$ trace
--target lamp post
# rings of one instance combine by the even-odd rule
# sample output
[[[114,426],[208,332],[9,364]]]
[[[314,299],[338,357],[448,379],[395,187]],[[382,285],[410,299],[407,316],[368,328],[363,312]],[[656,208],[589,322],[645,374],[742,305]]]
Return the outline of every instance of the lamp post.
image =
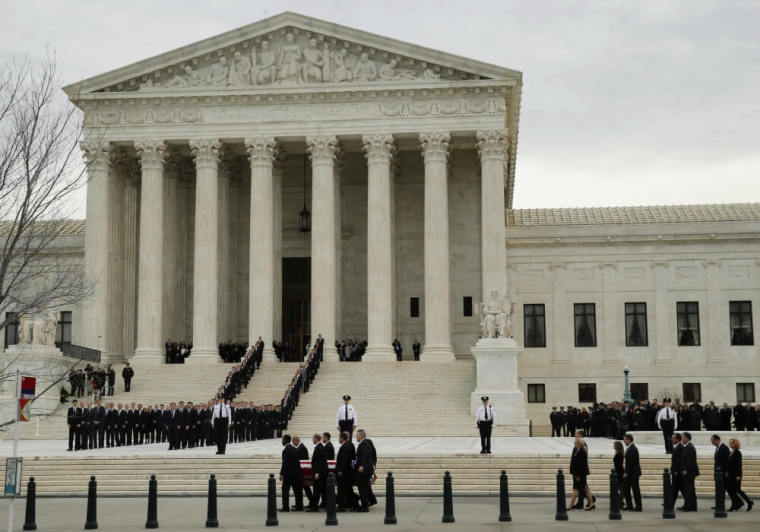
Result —
[[[630,371],[628,367],[629,366],[625,366],[624,371],[624,389],[623,402],[628,401],[626,402],[632,403],[632,399],[630,387],[629,374]]]

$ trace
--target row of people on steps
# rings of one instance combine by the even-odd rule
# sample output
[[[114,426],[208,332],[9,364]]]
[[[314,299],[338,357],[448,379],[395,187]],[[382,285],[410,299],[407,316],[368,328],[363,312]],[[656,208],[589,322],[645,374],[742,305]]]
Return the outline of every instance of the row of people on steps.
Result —
[[[173,341],[171,339],[167,339],[165,346],[165,362],[168,364],[184,364],[186,359],[191,355],[193,345],[192,342],[183,341],[179,342]]]

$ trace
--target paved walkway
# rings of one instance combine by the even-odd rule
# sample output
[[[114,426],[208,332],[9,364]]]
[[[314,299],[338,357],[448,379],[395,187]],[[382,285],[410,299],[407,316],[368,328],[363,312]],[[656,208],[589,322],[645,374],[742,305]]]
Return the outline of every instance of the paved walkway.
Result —
[[[215,448],[186,449],[181,451],[168,452],[168,444],[158,444],[100,449],[74,452],[66,452],[67,442],[62,440],[25,440],[19,442],[19,455],[26,457],[65,457],[80,458],[85,456],[102,457],[168,456],[175,457],[213,457]],[[379,454],[397,457],[426,456],[424,457],[471,455],[478,455],[480,448],[480,439],[475,437],[393,438],[372,438]],[[573,438],[527,437],[497,437],[492,440],[493,454],[497,456],[544,457],[568,457],[572,450]],[[278,439],[255,442],[227,444],[227,456],[241,456],[262,455],[281,456],[281,445]],[[590,457],[613,457],[612,439],[587,438]],[[642,457],[665,457],[663,447],[658,444],[637,444]],[[697,445],[698,455],[702,457],[712,457],[714,452],[713,445]],[[760,447],[742,447],[744,457],[760,458]],[[0,455],[10,455],[13,441],[3,440],[0,444]],[[305,442],[310,440],[310,435],[300,435]]]
[[[338,513],[339,527],[325,527],[325,513],[280,513],[278,528],[266,527],[266,498],[229,497],[218,500],[220,530],[332,530],[339,528],[346,530],[389,530],[534,531],[553,530],[587,532],[595,530],[638,531],[659,531],[664,527],[673,532],[714,532],[718,530],[758,530],[759,508],[752,512],[730,513],[727,519],[714,519],[707,499],[699,499],[700,512],[687,514],[677,513],[676,520],[662,520],[659,500],[644,499],[645,512],[635,514],[624,512],[622,521],[608,521],[608,501],[601,499],[595,512],[569,511],[569,522],[554,521],[555,503],[553,498],[530,498],[513,497],[511,501],[512,523],[498,523],[499,503],[498,498],[454,498],[455,524],[441,524],[442,500],[438,498],[416,497],[400,497],[396,499],[397,526],[383,526],[385,508],[383,498],[368,514]],[[206,503],[205,498],[158,498],[158,521],[161,530],[184,531],[205,531]],[[98,502],[98,522],[100,530],[124,531],[144,529],[148,501],[142,498],[101,498]],[[82,530],[86,516],[86,499],[52,499],[38,498],[37,503],[37,530]],[[21,530],[24,512],[24,500],[18,500],[15,507],[16,530]],[[0,504],[0,522],[4,528],[7,521],[8,501],[4,499]]]

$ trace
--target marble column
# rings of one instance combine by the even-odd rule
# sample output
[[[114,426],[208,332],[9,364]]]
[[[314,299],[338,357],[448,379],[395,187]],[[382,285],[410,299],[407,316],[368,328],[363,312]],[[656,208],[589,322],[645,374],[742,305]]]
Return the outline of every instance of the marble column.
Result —
[[[125,235],[124,246],[124,280],[123,340],[125,357],[129,358],[135,353],[136,343],[138,262],[139,238],[139,215],[140,193],[139,186],[140,172],[139,167],[133,167],[127,173],[124,200],[124,231]]]
[[[481,166],[481,243],[482,301],[488,301],[491,290],[496,289],[501,297],[507,295],[505,214],[505,198],[504,194],[505,178],[504,161],[507,145],[507,129],[502,129],[477,131],[476,137]]]
[[[84,268],[86,278],[94,283],[94,292],[87,304],[83,305],[83,321],[84,325],[82,343],[85,347],[107,351],[108,308],[109,298],[109,264],[108,249],[110,218],[108,213],[109,195],[109,166],[110,148],[109,144],[83,143],[82,148],[87,164],[88,176],[86,212],[88,223],[85,233],[85,261]]]
[[[102,362],[124,362],[123,328],[122,324],[124,320],[122,300],[124,296],[123,284],[125,271],[124,266],[124,210],[127,156],[124,152],[120,151],[116,161],[113,160],[109,174],[108,197],[109,234],[108,238],[109,288],[108,323],[105,346],[107,353]]]
[[[272,344],[274,339],[274,289],[275,285],[274,262],[275,253],[274,230],[274,202],[273,165],[277,152],[277,145],[273,137],[258,137],[244,140],[251,164],[249,282],[249,327],[248,340],[252,345],[260,336],[265,343],[264,358],[275,360]]]
[[[424,242],[425,282],[425,342],[421,359],[428,360],[455,360],[450,339],[450,276],[448,182],[448,157],[450,136],[448,132],[429,132],[419,134],[424,162],[424,220],[425,238]]]
[[[282,177],[284,165],[284,150],[279,150],[278,155],[273,164],[273,199],[274,235],[274,309],[274,338],[283,342],[282,333]]]
[[[337,300],[336,293],[336,243],[335,188],[334,161],[340,150],[336,136],[307,137],[306,141],[312,164],[312,209],[311,254],[311,335],[312,343],[320,333],[324,339],[324,357],[337,358],[335,344]]]
[[[393,268],[393,248],[392,189],[391,166],[394,148],[392,135],[368,135],[363,137],[364,150],[368,161],[367,274],[368,324],[368,336],[367,359],[395,360],[395,354],[391,345],[394,337],[393,324],[394,307],[392,294],[394,289]]]
[[[218,269],[218,314],[217,318],[219,342],[225,342],[233,338],[233,328],[234,313],[233,309],[234,287],[233,266],[231,236],[232,218],[231,193],[231,177],[232,167],[230,159],[225,159],[220,163],[218,175]]]
[[[343,161],[343,155],[341,151],[335,159],[333,168],[335,201],[334,207],[335,213],[335,228],[336,248],[335,252],[336,262],[336,314],[335,335],[336,339],[342,338],[342,266],[343,262],[342,245],[342,220],[341,197],[341,189]]]
[[[162,140],[143,140],[135,143],[141,166],[140,228],[138,276],[138,301],[137,346],[134,358],[139,362],[162,363],[164,352],[162,335],[163,331],[163,229],[164,189],[163,176],[166,147]]]
[[[193,348],[189,360],[193,363],[219,362],[217,333],[218,267],[218,169],[221,144],[217,139],[199,139],[189,141],[196,167],[193,292]]]

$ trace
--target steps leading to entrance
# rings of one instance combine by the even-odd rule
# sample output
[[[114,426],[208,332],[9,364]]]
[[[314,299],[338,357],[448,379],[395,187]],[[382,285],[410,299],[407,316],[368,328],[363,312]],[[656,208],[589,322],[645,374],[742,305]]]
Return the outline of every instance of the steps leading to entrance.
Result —
[[[292,434],[307,435],[317,432],[336,431],[335,416],[345,394],[350,395],[359,417],[358,428],[364,428],[370,437],[385,436],[472,436],[476,431],[473,416],[469,414],[470,395],[475,385],[475,365],[473,360],[458,360],[454,362],[419,362],[371,361],[366,359],[361,362],[341,362],[325,360],[309,392],[303,396],[287,430]],[[493,435],[513,435],[513,431],[495,426]]]
[[[236,403],[237,401],[248,402],[252,401],[257,405],[268,404],[279,405],[287,388],[296,372],[300,363],[294,362],[286,362],[280,363],[271,361],[262,363],[261,368],[256,371],[248,388],[242,389],[240,394],[235,399]]]

